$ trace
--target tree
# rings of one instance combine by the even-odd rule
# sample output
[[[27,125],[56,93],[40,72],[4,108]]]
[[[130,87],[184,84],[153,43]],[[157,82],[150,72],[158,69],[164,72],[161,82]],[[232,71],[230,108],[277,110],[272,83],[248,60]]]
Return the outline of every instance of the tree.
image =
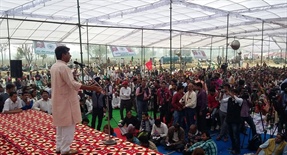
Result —
[[[33,55],[32,47],[30,45],[24,44],[22,45],[20,45],[22,46],[17,48],[17,53],[15,58],[18,59],[16,58],[20,59],[18,58],[22,59],[25,58],[29,66],[31,66],[31,64],[34,58],[34,53]]]
[[[18,52],[18,48],[17,51],[17,52],[15,57],[13,57],[17,60],[19,60],[23,59],[23,55],[22,55]]]
[[[39,56],[42,58],[42,65],[44,65],[44,59],[48,58],[47,57],[47,55],[46,54],[43,54]]]
[[[92,58],[96,58],[99,60],[100,64],[104,58],[105,60],[104,56],[106,56],[106,46],[104,45],[90,45],[89,49],[90,53],[90,55]]]
[[[4,62],[3,54],[4,52],[7,48],[7,44],[0,44],[0,49],[2,61],[2,67],[3,65],[3,60]]]

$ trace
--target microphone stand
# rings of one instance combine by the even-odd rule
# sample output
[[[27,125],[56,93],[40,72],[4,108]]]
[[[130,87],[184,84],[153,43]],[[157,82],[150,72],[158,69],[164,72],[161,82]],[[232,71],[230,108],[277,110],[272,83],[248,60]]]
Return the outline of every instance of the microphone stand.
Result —
[[[110,113],[109,108],[109,97],[110,96],[106,95],[106,102],[108,114],[108,130],[109,136],[108,134],[109,137],[107,141],[106,139],[103,143],[103,144],[108,145],[115,145],[117,142],[114,140],[112,138],[110,131],[111,131],[110,128],[111,128],[110,121],[110,115],[109,111]],[[108,93],[108,89],[110,89],[106,86],[105,85],[106,89],[105,87],[106,93],[107,95]]]
[[[82,77],[81,80],[83,85],[84,83],[84,68],[85,66],[84,65],[76,64],[76,65],[80,66],[82,74],[81,73]]]

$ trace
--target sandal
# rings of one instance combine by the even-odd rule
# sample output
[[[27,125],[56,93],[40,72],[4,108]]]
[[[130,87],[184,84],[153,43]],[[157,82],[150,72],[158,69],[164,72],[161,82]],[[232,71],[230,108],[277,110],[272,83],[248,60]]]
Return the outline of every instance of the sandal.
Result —
[[[76,150],[71,149],[68,151],[60,154],[65,155],[77,154],[79,152]]]

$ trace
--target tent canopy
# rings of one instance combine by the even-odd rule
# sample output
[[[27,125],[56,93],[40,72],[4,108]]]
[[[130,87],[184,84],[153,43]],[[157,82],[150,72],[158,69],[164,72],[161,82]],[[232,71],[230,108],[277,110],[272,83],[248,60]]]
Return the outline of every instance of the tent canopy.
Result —
[[[263,21],[263,41],[264,50],[282,50],[286,49],[287,22],[287,0],[188,0],[172,0],[172,48],[185,48],[206,47],[211,46],[211,41],[213,47],[226,46],[227,22],[227,16],[229,16],[229,42],[235,39],[239,40],[244,50],[251,51],[254,43],[255,50],[260,51],[261,47],[262,31],[262,25]],[[170,0],[80,0],[80,16],[82,28],[82,42],[85,43],[130,46],[141,46],[143,41],[143,46],[148,47],[170,47]],[[0,24],[0,39],[2,43],[7,40],[9,32],[11,40],[11,44],[21,44],[29,42],[33,40],[40,40],[71,43],[79,43],[79,38],[77,0],[19,0],[15,1],[7,0],[1,0],[0,5],[0,11],[1,15]]]

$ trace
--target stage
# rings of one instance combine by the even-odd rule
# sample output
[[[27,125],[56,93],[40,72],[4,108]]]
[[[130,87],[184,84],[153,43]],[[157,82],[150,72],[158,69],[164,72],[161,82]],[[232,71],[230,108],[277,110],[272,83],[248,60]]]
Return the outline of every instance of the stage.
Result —
[[[29,110],[16,114],[0,114],[0,154],[30,154],[55,154],[55,128],[52,124],[52,116],[45,113],[33,110]],[[76,125],[76,131],[74,141],[71,147],[78,150],[80,152],[77,154],[93,154],[100,155],[104,154],[113,155],[160,155],[161,153],[156,152],[152,150],[139,146],[116,137],[112,137],[117,143],[116,145],[108,146],[103,144],[103,141],[109,137],[103,133],[81,124]]]

